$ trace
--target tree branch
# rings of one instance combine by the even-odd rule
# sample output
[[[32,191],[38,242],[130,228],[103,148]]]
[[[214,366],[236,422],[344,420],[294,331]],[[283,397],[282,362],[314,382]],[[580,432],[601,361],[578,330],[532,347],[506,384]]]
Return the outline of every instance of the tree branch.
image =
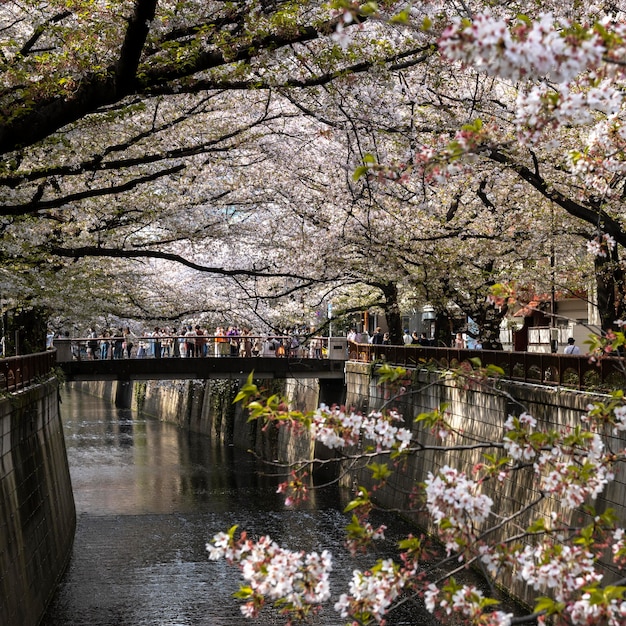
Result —
[[[111,195],[128,191],[142,184],[153,181],[165,176],[175,174],[185,169],[186,165],[178,165],[144,176],[139,177],[120,185],[87,190],[73,194],[58,197],[51,200],[41,201],[41,193],[37,193],[30,202],[17,205],[8,205],[0,206],[0,216],[11,216],[32,214],[40,211],[53,209],[63,207],[68,204],[86,199]],[[41,188],[44,183],[39,186]]]
[[[101,257],[131,259],[135,258],[160,259],[174,262],[198,271],[229,277],[252,277],[275,278],[287,278],[312,282],[318,282],[308,277],[285,272],[272,272],[265,269],[227,269],[220,267],[208,266],[193,262],[178,254],[154,250],[123,249],[88,246],[73,248],[67,248],[55,246],[48,246],[47,251],[51,254],[62,257],[78,259],[88,257]],[[321,280],[322,284],[327,281]]]
[[[562,208],[569,214],[588,223],[595,228],[599,226],[607,233],[611,235],[622,246],[626,246],[626,232],[621,228],[620,224],[604,211],[599,208],[590,208],[576,202],[567,197],[553,186],[549,184],[539,174],[516,162],[503,153],[493,148],[486,148],[485,153],[488,158],[507,167],[516,173],[544,196]]]

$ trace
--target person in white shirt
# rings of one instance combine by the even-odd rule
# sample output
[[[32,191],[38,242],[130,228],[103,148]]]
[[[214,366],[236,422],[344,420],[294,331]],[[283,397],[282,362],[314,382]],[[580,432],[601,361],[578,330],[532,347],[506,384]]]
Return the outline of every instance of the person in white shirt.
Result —
[[[580,354],[580,350],[578,346],[575,345],[575,340],[572,336],[568,340],[568,344],[565,348],[564,350],[564,354]]]

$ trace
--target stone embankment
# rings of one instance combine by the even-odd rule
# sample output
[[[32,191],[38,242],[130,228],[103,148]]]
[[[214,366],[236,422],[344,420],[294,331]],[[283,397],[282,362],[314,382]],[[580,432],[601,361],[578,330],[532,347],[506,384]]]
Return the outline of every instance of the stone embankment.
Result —
[[[76,516],[62,426],[59,412],[58,385],[55,379],[0,399],[0,624],[8,626],[34,626],[38,624],[64,571],[71,553],[76,525]]]
[[[590,402],[606,400],[606,396],[579,392],[562,388],[500,381],[467,389],[452,377],[442,378],[440,372],[414,371],[411,392],[393,400],[385,386],[378,386],[374,369],[369,364],[349,363],[346,378],[347,391],[346,404],[366,411],[378,409],[387,403],[395,407],[405,418],[406,425],[412,425],[415,440],[424,445],[440,446],[442,442],[426,429],[412,421],[416,416],[446,405],[446,416],[449,423],[459,433],[449,445],[472,447],[479,442],[503,440],[505,422],[510,414],[518,416],[525,411],[536,417],[538,429],[565,429],[579,426]],[[536,499],[542,502],[532,510],[514,519],[515,526],[503,527],[501,537],[508,533],[514,534],[527,527],[532,515],[543,514],[548,519],[552,512],[568,514],[572,523],[589,523],[591,519],[579,510],[564,513],[560,501],[549,498],[542,499],[533,476],[533,467],[528,467],[527,471],[517,472],[501,483],[495,480],[483,482],[483,492],[494,501],[492,509],[500,518],[507,518]],[[404,511],[411,510],[410,495],[413,487],[446,465],[464,471],[470,476],[476,464],[485,461],[483,448],[458,451],[429,450],[410,458],[403,472],[394,475],[385,489],[376,492],[376,499],[385,506]],[[600,513],[613,507],[621,525],[626,525],[626,470],[622,465],[616,468],[616,479],[593,504]],[[537,594],[525,584],[507,577],[496,582],[523,603],[531,606]],[[409,517],[423,529],[435,531],[428,518],[416,514]],[[606,442],[613,449],[623,449],[626,445],[623,433]],[[368,472],[359,477],[359,483],[368,486]],[[546,589],[541,595],[550,595]],[[607,570],[606,575],[611,579],[611,573]]]

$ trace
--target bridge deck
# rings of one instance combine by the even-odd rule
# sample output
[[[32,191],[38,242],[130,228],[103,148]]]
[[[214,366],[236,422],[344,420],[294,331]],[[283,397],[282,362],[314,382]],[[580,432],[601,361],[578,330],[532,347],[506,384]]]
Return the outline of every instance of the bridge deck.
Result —
[[[57,364],[63,371],[67,381],[106,380],[135,380],[234,379],[246,379],[253,370],[255,378],[261,379],[308,378],[332,379],[344,378],[345,360],[262,357],[227,357],[219,358],[207,357],[200,358],[125,359],[113,360],[87,360],[58,362]]]

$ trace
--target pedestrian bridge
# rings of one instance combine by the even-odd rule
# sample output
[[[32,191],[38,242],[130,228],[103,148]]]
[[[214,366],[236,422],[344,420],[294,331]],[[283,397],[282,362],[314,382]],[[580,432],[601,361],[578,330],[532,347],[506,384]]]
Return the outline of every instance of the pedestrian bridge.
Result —
[[[322,379],[344,379],[345,360],[324,359],[260,357],[240,357],[168,358],[62,361],[57,362],[67,381],[109,380],[128,381],[132,380],[239,379],[245,380],[253,370],[257,379],[313,378]]]

